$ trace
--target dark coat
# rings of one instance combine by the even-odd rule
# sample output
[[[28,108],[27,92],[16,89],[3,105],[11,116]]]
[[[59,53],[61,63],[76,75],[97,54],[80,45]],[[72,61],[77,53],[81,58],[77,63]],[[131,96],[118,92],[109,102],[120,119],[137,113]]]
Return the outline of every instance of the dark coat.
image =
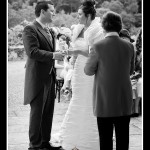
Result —
[[[32,24],[28,25],[24,28],[23,35],[23,42],[25,50],[27,55],[26,70],[25,76],[24,93],[24,105],[28,104],[32,103],[31,102],[38,94],[43,87],[45,82],[46,83],[49,79],[49,76],[52,75],[55,79],[54,64],[53,54],[55,47],[55,42],[53,34],[51,32],[52,37],[52,41],[50,41],[49,37],[45,30],[42,27],[37,21],[34,21]]]
[[[132,74],[134,69],[134,58],[135,60],[134,48],[132,44],[122,39],[117,36],[109,36],[107,37],[96,44],[94,50],[91,52],[84,69],[86,75],[95,75],[93,93],[93,103],[94,115],[98,117],[113,117],[130,115],[132,112],[132,88],[130,78],[130,74]]]

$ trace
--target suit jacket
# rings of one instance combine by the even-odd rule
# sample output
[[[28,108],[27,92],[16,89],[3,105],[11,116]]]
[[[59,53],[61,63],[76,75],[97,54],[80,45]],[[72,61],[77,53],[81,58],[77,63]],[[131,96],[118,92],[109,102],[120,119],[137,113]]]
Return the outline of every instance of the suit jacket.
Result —
[[[94,47],[94,49],[90,54],[84,69],[85,74],[90,75],[95,75],[94,81],[93,92],[93,103],[94,115],[98,117],[113,117],[129,115],[132,113],[132,90],[130,78],[130,74],[132,74],[134,69],[134,48],[132,44],[124,40],[117,36],[109,36],[97,43]]]
[[[32,24],[28,25],[24,28],[23,35],[23,42],[25,50],[27,55],[26,70],[25,76],[24,99],[24,105],[29,104],[38,94],[40,90],[44,87],[44,83],[46,83],[49,79],[50,75],[54,76],[55,79],[54,65],[53,54],[55,47],[55,43],[54,36],[51,32],[52,37],[52,41],[50,41],[49,37],[45,30],[42,27],[37,21],[34,21]]]

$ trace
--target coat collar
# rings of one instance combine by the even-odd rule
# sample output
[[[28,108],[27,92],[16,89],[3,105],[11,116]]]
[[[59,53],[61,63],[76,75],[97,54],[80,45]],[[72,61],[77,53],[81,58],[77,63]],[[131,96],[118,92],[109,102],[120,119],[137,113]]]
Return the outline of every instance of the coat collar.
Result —
[[[110,33],[106,33],[105,38],[109,36],[118,36],[119,37],[118,33],[116,32],[108,32]]]
[[[41,25],[35,20],[33,23],[44,37],[45,37],[51,48],[53,49],[53,42],[51,41],[50,40],[48,35]],[[52,35],[52,37],[53,37],[53,36]]]
[[[45,25],[36,18],[35,21],[39,23],[43,29],[46,27]]]

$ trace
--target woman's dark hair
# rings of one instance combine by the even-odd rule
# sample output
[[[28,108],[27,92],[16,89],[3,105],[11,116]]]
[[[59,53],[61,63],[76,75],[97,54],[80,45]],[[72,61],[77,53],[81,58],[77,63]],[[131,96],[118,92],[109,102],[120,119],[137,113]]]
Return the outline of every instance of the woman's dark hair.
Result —
[[[82,4],[79,8],[80,10],[81,8],[84,13],[87,18],[90,14],[91,16],[91,20],[94,20],[96,15],[95,2],[94,0],[84,0]]]
[[[122,20],[120,15],[119,14],[112,11],[108,11],[107,13],[103,15],[102,22],[102,26],[106,32],[118,32],[119,33],[121,31],[122,27]]]
[[[35,13],[36,17],[39,17],[42,9],[46,11],[49,9],[49,8],[48,4],[53,5],[54,5],[50,0],[48,1],[43,1],[37,2],[36,6],[35,7]]]

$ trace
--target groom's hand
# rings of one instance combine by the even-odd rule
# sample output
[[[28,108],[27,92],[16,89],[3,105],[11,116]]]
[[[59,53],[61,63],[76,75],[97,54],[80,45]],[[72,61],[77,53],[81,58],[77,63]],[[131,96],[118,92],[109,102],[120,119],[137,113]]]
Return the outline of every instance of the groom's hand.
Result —
[[[65,54],[64,54],[61,52],[54,52],[53,55],[53,59],[57,60],[61,60],[59,61],[63,60]]]

